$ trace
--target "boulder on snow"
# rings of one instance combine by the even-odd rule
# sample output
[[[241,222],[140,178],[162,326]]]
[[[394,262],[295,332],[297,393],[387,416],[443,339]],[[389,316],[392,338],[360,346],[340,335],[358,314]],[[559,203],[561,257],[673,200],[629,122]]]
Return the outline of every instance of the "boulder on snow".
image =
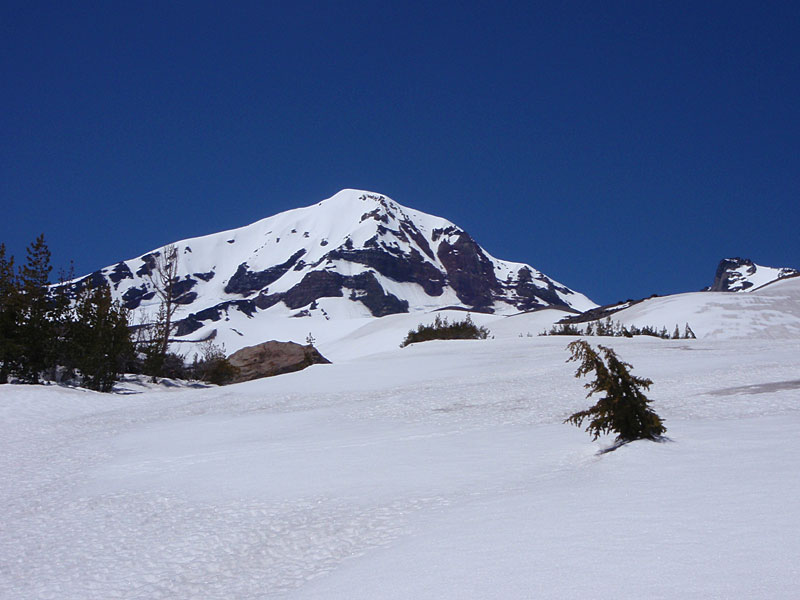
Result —
[[[240,370],[234,382],[240,382],[292,372],[301,370],[314,364],[330,364],[329,360],[324,357],[311,345],[303,345],[293,342],[283,342],[272,340],[253,346],[243,348],[235,352],[228,357],[229,362]]]

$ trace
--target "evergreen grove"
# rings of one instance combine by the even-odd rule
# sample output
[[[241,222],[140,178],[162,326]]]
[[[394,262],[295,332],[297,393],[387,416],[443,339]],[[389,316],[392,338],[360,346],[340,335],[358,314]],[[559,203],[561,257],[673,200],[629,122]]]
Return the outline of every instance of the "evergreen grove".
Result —
[[[60,285],[51,285],[51,254],[41,234],[28,248],[25,264],[17,267],[13,256],[7,256],[5,244],[0,243],[0,384],[12,381],[35,384],[43,381],[70,382],[98,391],[109,392],[122,373],[143,373],[156,377],[166,376],[204,379],[218,383],[228,383],[235,374],[225,358],[223,350],[209,343],[201,349],[203,358],[190,366],[185,365],[183,357],[165,351],[162,341],[170,332],[163,333],[163,323],[141,324],[136,328],[138,335],[133,340],[129,311],[114,300],[107,282],[95,288],[88,282],[68,282],[72,277],[61,276]]]
[[[472,339],[487,339],[490,333],[486,327],[476,325],[472,320],[471,316],[468,312],[465,319],[460,321],[449,322],[448,318],[437,314],[433,324],[429,325],[419,324],[416,330],[410,330],[400,346],[402,348],[414,343],[433,340]]]
[[[580,336],[578,335],[609,337],[621,337],[648,336],[664,339],[696,339],[696,335],[687,322],[682,333],[677,324],[670,335],[666,327],[662,327],[659,331],[656,327],[646,325],[642,327],[634,325],[626,326],[607,317],[606,319],[593,322],[588,322],[584,328],[571,323],[560,323],[553,325],[551,329],[538,335],[543,336],[555,336],[559,335]]]

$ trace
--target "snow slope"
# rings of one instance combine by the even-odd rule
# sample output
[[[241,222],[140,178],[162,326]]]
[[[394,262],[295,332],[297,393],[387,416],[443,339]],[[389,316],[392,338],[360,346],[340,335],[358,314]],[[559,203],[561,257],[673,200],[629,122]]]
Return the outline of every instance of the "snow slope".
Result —
[[[747,294],[734,294],[722,292],[698,292],[651,298],[614,313],[610,318],[628,326],[664,328],[671,334],[677,324],[681,334],[688,323],[697,337],[705,339],[800,339],[800,278],[787,278]],[[245,316],[231,317],[231,328],[242,333],[223,333],[219,339],[227,345],[230,341],[244,345],[257,344],[267,335],[280,340],[303,342],[310,332],[323,355],[335,362],[392,350],[397,347],[409,331],[421,323],[431,324],[438,313],[452,320],[461,320],[466,316],[463,311],[445,310],[426,313],[420,312],[392,315],[377,319],[368,317],[344,319],[272,319],[262,321],[268,328],[247,328],[249,322]],[[493,336],[499,339],[534,336],[546,331],[570,313],[554,308],[509,315],[471,313],[471,318],[478,324],[489,328]],[[577,324],[582,330],[586,324]]]
[[[677,324],[682,333],[687,322],[698,337],[713,339],[754,338],[800,339],[800,277],[780,280],[746,294],[733,294],[725,292],[698,292],[651,298],[614,313],[610,318],[625,325],[665,327],[671,334]]]
[[[554,317],[543,312],[496,319],[494,340],[431,342],[398,349],[395,342],[408,314],[370,320],[358,334],[384,352],[361,353],[358,335],[338,340],[340,360],[292,374],[222,388],[163,390],[121,396],[54,387],[0,385],[0,599],[305,598],[743,598],[794,599],[800,586],[798,524],[800,395],[798,338],[785,328],[781,338],[675,340],[602,338],[654,384],[649,395],[668,428],[672,443],[637,442],[600,457],[594,453],[609,440],[593,443],[584,432],[561,423],[568,414],[589,404],[564,348],[569,338],[526,336],[527,330]]]

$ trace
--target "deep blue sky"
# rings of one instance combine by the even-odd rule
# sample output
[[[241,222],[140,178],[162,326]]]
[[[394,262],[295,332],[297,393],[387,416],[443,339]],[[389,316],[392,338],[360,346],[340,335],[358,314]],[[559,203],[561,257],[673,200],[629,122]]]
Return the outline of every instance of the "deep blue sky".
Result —
[[[391,3],[1,2],[0,20],[0,238],[19,259],[37,234],[44,231],[59,266],[73,258],[79,274],[132,257],[171,241],[237,227],[284,210],[317,202],[348,186],[386,193],[402,204],[447,218],[465,228],[494,256],[528,263],[599,302],[694,290],[711,283],[718,259],[737,254],[771,266],[800,266],[800,2],[629,2]]]

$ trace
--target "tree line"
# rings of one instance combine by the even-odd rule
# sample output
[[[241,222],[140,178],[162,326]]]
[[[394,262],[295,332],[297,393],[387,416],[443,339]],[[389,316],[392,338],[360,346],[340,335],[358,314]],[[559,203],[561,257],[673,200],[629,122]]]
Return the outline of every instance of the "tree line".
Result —
[[[92,277],[76,282],[72,272],[66,275],[62,273],[58,284],[51,284],[51,253],[42,234],[27,247],[25,263],[17,266],[14,257],[7,254],[5,244],[0,243],[0,384],[12,381],[32,384],[47,381],[76,384],[94,390],[109,392],[123,373],[140,373],[154,377],[179,376],[223,383],[231,380],[233,375],[222,349],[209,342],[201,348],[201,357],[187,367],[184,357],[168,351],[176,306],[172,287],[177,281],[177,253],[172,245],[156,254],[150,278],[160,304],[154,322],[131,325],[131,313],[112,297],[111,289],[105,280],[98,284]]]
[[[4,243],[0,245],[0,383],[7,383],[12,376],[21,383],[37,383],[44,379],[59,381],[71,378],[79,372],[82,386],[108,392],[133,351],[127,311],[113,300],[107,284],[95,287],[86,284],[73,296],[71,286],[50,286],[51,254],[42,234],[27,248],[26,262],[16,269],[14,256],[8,256]]]
[[[687,322],[682,333],[677,324],[671,335],[664,326],[660,330],[655,327],[646,325],[642,327],[634,325],[626,326],[607,317],[606,319],[588,323],[584,330],[571,323],[562,323],[556,324],[549,330],[538,334],[542,336],[569,335],[574,336],[582,335],[608,337],[631,337],[643,335],[665,339],[696,339],[696,335]]]

